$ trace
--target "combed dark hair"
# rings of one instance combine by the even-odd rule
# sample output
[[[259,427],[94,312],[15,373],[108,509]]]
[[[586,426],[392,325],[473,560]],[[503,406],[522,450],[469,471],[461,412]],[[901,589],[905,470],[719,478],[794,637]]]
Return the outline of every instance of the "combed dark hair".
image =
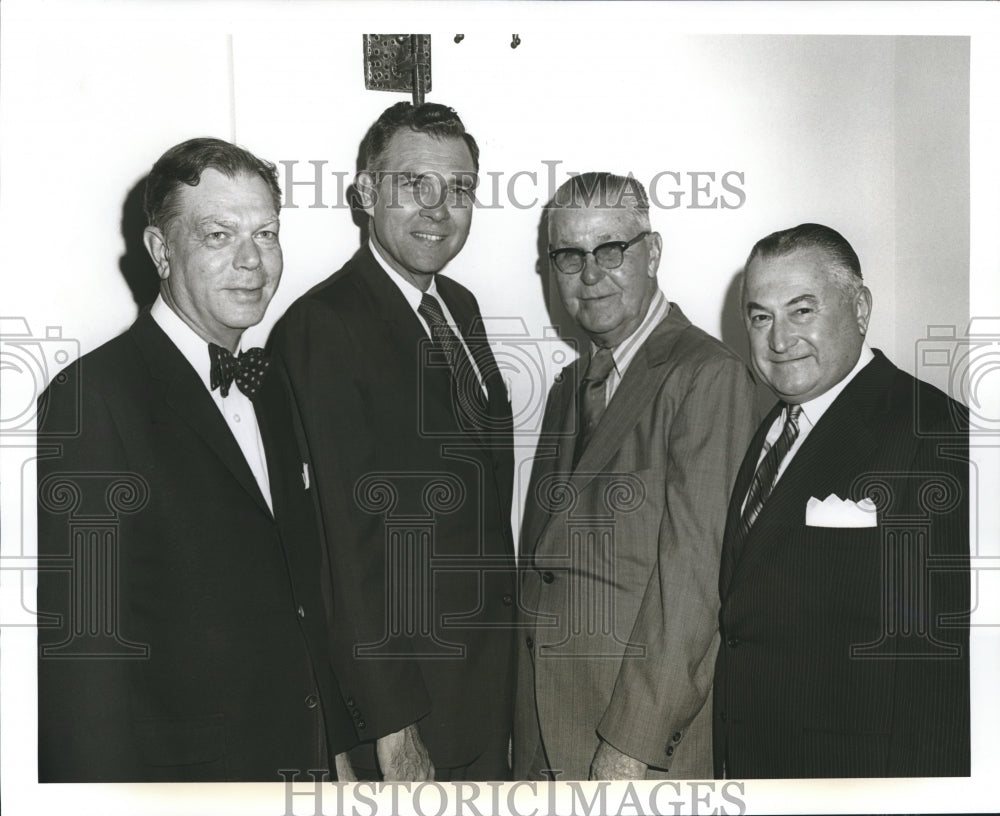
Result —
[[[388,143],[395,133],[404,129],[427,134],[437,139],[460,138],[464,140],[471,154],[475,171],[479,170],[479,148],[473,136],[466,131],[464,124],[455,110],[447,106],[434,103],[425,103],[414,106],[411,102],[401,101],[386,109],[368,130],[362,142],[359,154],[360,162],[359,171],[375,172],[385,169],[381,166]]]
[[[857,291],[863,280],[859,258],[850,243],[837,231],[827,226],[811,223],[805,223],[792,228],[775,232],[759,240],[754,246],[747,259],[747,266],[758,257],[765,259],[785,256],[800,249],[818,249],[823,251],[830,260],[829,271],[837,280],[838,284],[847,291]]]
[[[202,137],[191,139],[171,147],[155,163],[147,178],[143,202],[148,224],[163,230],[178,213],[177,194],[183,184],[197,187],[204,171],[212,168],[232,179],[240,174],[257,175],[268,184],[276,210],[280,210],[281,196],[275,165],[254,155],[245,149],[216,138]]]

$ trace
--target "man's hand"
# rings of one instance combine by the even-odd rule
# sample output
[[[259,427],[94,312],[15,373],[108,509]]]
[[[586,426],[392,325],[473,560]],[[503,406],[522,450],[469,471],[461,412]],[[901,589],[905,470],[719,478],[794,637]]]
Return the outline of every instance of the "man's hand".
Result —
[[[602,740],[596,752],[590,768],[590,780],[607,780],[644,779],[647,768],[646,764],[619,751],[608,743]]]
[[[378,739],[376,743],[377,756],[384,781],[429,781],[434,779],[434,768],[415,724],[411,724],[401,730]]]
[[[335,755],[335,766],[337,777],[337,781],[342,782],[358,782],[357,778],[355,774],[348,754],[346,752]]]

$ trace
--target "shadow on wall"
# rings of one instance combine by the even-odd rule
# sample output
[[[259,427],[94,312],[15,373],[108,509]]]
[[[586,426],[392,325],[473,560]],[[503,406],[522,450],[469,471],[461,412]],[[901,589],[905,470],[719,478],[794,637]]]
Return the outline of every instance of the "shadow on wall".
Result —
[[[370,235],[370,218],[364,209],[356,183],[352,182],[348,187],[346,193],[346,198],[351,214],[352,220],[359,230],[359,248],[362,248],[368,244]],[[358,172],[368,169],[364,166],[366,163],[363,148],[364,139],[358,144],[358,149],[355,159],[355,180]]]
[[[550,325],[556,329],[559,338],[582,353],[589,349],[589,337],[567,312],[558,293],[558,288],[553,276],[559,273],[550,271],[548,232],[548,209],[543,207],[537,234],[535,271],[538,277]]]
[[[581,354],[589,349],[589,337],[566,311],[558,294],[558,288],[553,276],[559,273],[551,272],[548,254],[548,210],[543,208],[537,233],[535,270],[538,276],[550,324],[557,330],[559,338],[579,350]],[[775,403],[775,396],[765,384],[761,382],[754,372],[750,360],[748,343],[743,320],[741,304],[742,268],[734,272],[725,294],[721,316],[721,340],[742,359],[750,371],[756,385],[758,416],[763,417]]]
[[[760,379],[754,371],[751,363],[747,336],[743,318],[741,299],[742,279],[742,269],[737,269],[726,291],[721,316],[721,340],[743,360],[749,369],[756,385],[757,409],[759,418],[763,418],[775,403],[776,399],[775,395]]]
[[[159,279],[155,267],[143,243],[143,233],[147,223],[143,205],[143,197],[147,176],[143,176],[128,192],[122,207],[121,230],[125,251],[119,260],[119,269],[130,290],[138,312],[154,302],[159,290]]]
[[[746,364],[750,365],[748,345],[743,321],[741,305],[742,267],[735,271],[725,293],[720,321],[721,329],[721,340],[732,350],[743,359]]]

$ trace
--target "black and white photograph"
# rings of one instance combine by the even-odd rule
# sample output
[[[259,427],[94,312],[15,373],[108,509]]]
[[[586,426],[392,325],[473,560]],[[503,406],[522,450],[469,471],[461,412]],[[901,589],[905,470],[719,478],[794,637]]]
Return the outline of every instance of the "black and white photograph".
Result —
[[[335,2],[331,0],[5,0],[0,12],[0,802],[7,814],[498,814],[994,812],[1000,804],[993,777],[1000,712],[1000,444],[1000,8],[995,2]]]

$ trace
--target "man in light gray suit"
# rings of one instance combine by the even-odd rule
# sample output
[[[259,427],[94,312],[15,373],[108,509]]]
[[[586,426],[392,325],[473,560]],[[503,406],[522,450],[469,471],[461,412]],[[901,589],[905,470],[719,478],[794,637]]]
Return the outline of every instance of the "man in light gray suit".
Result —
[[[550,391],[526,503],[521,542],[521,610],[524,629],[519,648],[514,750],[514,778],[596,779],[707,778],[712,776],[711,687],[717,647],[718,571],[728,498],[741,458],[756,426],[755,389],[745,364],[724,345],[696,327],[663,294],[657,283],[662,238],[651,230],[646,192],[635,179],[589,172],[564,183],[549,206],[549,253],[561,300],[591,340],[590,349],[564,371]]]

